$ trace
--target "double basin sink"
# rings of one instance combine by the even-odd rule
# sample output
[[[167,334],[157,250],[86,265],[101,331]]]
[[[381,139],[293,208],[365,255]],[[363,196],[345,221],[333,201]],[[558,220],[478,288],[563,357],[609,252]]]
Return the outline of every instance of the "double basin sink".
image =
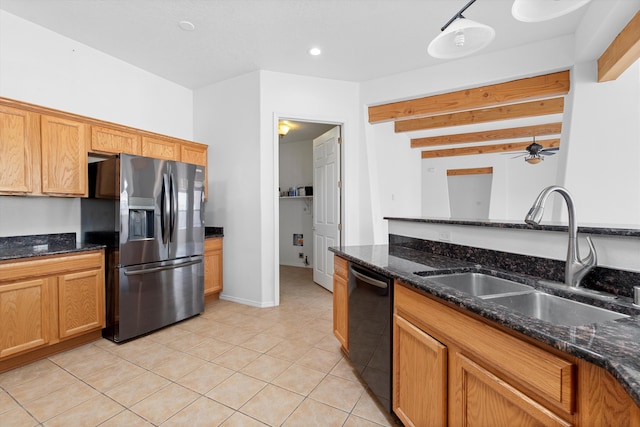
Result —
[[[604,322],[629,317],[627,315],[534,290],[531,286],[505,279],[481,273],[471,272],[428,277],[432,281],[509,308],[521,314],[557,325],[576,326]]]

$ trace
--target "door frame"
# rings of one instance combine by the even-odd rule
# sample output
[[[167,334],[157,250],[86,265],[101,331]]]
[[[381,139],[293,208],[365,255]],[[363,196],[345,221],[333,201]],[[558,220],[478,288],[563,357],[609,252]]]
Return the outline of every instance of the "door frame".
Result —
[[[280,147],[279,143],[278,124],[280,120],[286,120],[308,122],[312,122],[335,125],[340,127],[340,133],[341,143],[339,144],[340,156],[340,175],[341,189],[339,199],[339,212],[341,228],[340,234],[339,245],[343,245],[345,230],[345,226],[344,222],[345,216],[344,196],[345,190],[345,172],[344,146],[347,121],[343,118],[312,115],[289,114],[283,113],[273,113],[272,133],[274,144],[273,154],[274,176],[274,188],[273,192],[274,196],[273,211],[274,225],[273,223],[274,234],[273,239],[274,293],[275,306],[280,306],[280,291],[279,254],[280,240],[279,235],[280,231],[279,224],[280,217],[279,206],[279,194],[278,189],[280,164],[279,163],[279,151]]]

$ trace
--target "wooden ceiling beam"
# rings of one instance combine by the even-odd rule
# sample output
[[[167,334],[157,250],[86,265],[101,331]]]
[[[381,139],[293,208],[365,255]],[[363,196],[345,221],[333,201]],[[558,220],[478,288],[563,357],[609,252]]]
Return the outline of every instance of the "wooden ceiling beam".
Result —
[[[477,142],[482,142],[506,139],[561,134],[562,122],[513,128],[468,133],[437,136],[411,139],[411,147],[415,148],[454,144]]]
[[[608,47],[598,60],[598,82],[604,82],[617,79],[627,68],[640,58],[640,11],[636,14]]]
[[[417,118],[490,107],[506,104],[560,96],[565,95],[570,90],[570,77],[569,70],[535,77],[520,79],[502,83],[409,100],[368,107],[369,123],[375,123],[393,120]]]
[[[460,176],[465,175],[488,174],[493,174],[493,167],[485,167],[481,168],[477,168],[457,169],[447,169],[447,176]]]
[[[448,149],[436,150],[430,150],[422,151],[421,154],[422,159],[448,157],[454,156],[482,154],[520,151],[524,151],[531,142],[524,142],[522,143],[516,143],[496,144]],[[560,143],[560,138],[555,139],[535,141],[545,148],[559,147]]]
[[[395,122],[395,132],[405,132],[474,124],[496,121],[548,115],[562,113],[564,109],[564,97],[557,97],[557,98],[514,104],[490,108],[467,111],[415,119],[401,120]]]

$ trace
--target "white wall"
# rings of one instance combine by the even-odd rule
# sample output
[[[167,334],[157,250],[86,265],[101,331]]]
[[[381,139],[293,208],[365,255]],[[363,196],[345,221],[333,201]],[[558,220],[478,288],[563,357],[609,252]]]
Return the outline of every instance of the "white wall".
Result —
[[[360,118],[358,109],[359,87],[356,83],[263,71],[261,75],[260,100],[261,178],[260,184],[261,206],[260,218],[263,235],[261,251],[262,259],[262,301],[271,301],[275,304],[279,303],[278,241],[279,229],[278,174],[278,136],[276,131],[277,123],[279,117],[329,123],[344,124],[342,137],[343,189],[343,240],[346,244],[355,244],[361,241],[362,231],[370,228],[367,220],[368,206],[361,204],[361,198],[368,196],[361,180],[362,170],[366,170],[365,160],[361,154],[362,148],[359,129]]]
[[[263,238],[260,221],[261,203],[260,187],[261,175],[260,167],[261,145],[259,130],[259,100],[260,72],[254,72],[196,90],[194,94],[194,133],[196,139],[209,145],[208,156],[208,175],[209,191],[205,209],[205,224],[224,227],[223,290],[221,298],[256,306],[273,305],[272,300],[263,305],[261,283],[263,282],[260,247]]]
[[[446,188],[446,169],[493,165],[485,163],[492,156],[460,156],[453,159],[420,160],[420,149],[410,149],[410,140],[415,133],[394,134],[392,123],[368,124],[365,117],[366,146],[370,153],[369,168],[372,192],[372,209],[374,213],[374,241],[381,244],[387,242],[387,224],[382,218],[386,216],[421,216],[423,209],[428,208],[428,216],[449,217],[449,212]],[[362,83],[361,98],[365,106],[425,96],[569,69],[573,63],[574,38],[570,35],[556,39],[543,41],[509,50],[477,55],[453,61],[447,61],[435,66]],[[506,159],[494,157],[493,166],[496,179],[492,191],[506,198],[507,187],[498,182],[498,176],[506,170]],[[443,187],[422,188],[422,168],[433,170],[428,177],[445,183]],[[450,132],[469,132],[475,130],[485,130],[481,125],[461,127]],[[506,208],[502,208],[501,215],[506,215]]]
[[[39,26],[0,10],[0,96],[138,128],[185,139],[193,139],[193,98],[190,90],[168,81]],[[80,204],[78,199],[44,198],[0,196],[0,236],[73,232],[80,236]]]
[[[209,199],[207,203],[206,224],[225,226],[224,287],[222,298],[262,307],[277,305],[279,301],[279,201],[278,186],[279,138],[276,130],[279,117],[330,123],[344,123],[343,159],[345,163],[344,199],[360,194],[358,175],[363,160],[358,154],[358,85],[353,83],[263,71],[259,71],[196,90],[194,94],[194,132],[196,139],[209,144]],[[357,242],[360,229],[358,203],[345,206],[346,242]]]
[[[513,158],[516,154],[512,153],[503,154],[498,153],[427,159],[421,160],[422,212],[416,216],[435,218],[449,218],[449,196],[447,178],[447,169],[459,169],[489,167],[493,167],[493,180],[491,190],[489,220],[522,220],[526,214],[535,198],[544,187],[560,183],[558,174],[559,164],[564,162],[565,151],[563,147],[558,153],[552,156],[547,156],[540,164],[533,165],[526,163],[523,157]],[[553,208],[550,202],[549,209]]]
[[[279,248],[280,265],[285,265],[301,267],[313,267],[313,213],[312,199],[281,198],[279,205],[279,237],[280,241]],[[286,192],[290,187],[313,186],[313,140],[279,143],[279,188]],[[293,237],[294,233],[303,235],[303,246],[294,246]],[[303,259],[299,258],[299,253],[303,253]]]
[[[627,225],[631,228],[640,228],[640,65],[638,61],[613,82],[597,83],[597,63],[593,62],[576,64],[572,77],[573,92],[572,109],[569,125],[568,158],[565,182],[575,198],[579,221],[589,223],[602,223]]]

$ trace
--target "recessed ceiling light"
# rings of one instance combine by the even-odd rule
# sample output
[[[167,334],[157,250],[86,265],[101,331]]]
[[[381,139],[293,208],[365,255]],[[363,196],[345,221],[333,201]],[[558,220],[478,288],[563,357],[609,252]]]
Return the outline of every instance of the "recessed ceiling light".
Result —
[[[313,56],[317,56],[321,54],[322,52],[320,48],[314,47],[309,50],[309,54]]]
[[[178,24],[181,29],[185,31],[193,31],[195,30],[195,26],[192,22],[184,20],[182,22],[181,20]]]

